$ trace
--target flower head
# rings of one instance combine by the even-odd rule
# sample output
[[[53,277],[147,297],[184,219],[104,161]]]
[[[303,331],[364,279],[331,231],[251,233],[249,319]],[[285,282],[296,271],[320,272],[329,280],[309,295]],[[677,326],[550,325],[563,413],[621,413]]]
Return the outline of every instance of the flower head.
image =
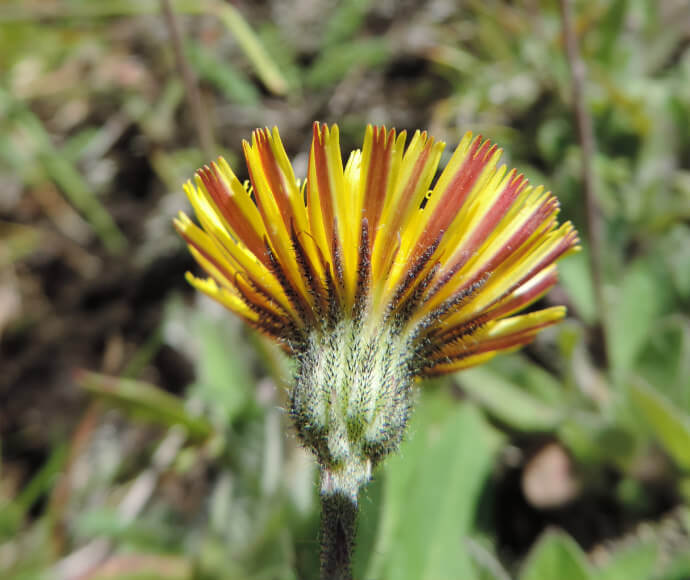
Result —
[[[352,152],[343,167],[338,128],[315,123],[306,181],[297,181],[276,129],[255,130],[251,143],[243,142],[250,180],[243,185],[223,159],[198,171],[194,182],[184,185],[202,228],[181,213],[175,224],[209,278],[188,277],[191,284],[229,308],[254,327],[279,342],[299,362],[291,406],[300,434],[321,460],[337,471],[345,456],[356,455],[369,467],[398,444],[407,417],[412,379],[464,369],[531,341],[539,330],[560,320],[566,311],[560,306],[516,315],[556,283],[556,259],[577,248],[578,236],[571,223],[557,224],[558,200],[541,187],[532,188],[522,174],[498,165],[501,149],[467,132],[438,178],[437,171],[444,144],[418,131],[405,148],[406,133],[368,126],[362,149]]]

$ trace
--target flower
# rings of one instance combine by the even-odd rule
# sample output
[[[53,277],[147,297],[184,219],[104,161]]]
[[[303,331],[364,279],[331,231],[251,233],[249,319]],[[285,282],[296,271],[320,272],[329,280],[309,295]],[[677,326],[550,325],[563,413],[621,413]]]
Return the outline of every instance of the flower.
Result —
[[[299,184],[276,129],[257,129],[243,146],[250,179],[243,185],[223,158],[201,170],[184,187],[202,227],[182,213],[174,223],[209,278],[188,277],[190,283],[275,340],[298,361],[291,397],[291,413],[302,438],[327,468],[324,486],[337,486],[349,478],[361,485],[376,462],[399,445],[411,404],[410,388],[414,378],[448,373],[482,363],[498,353],[526,344],[543,328],[558,322],[565,314],[564,307],[552,307],[523,314],[515,314],[542,296],[557,280],[555,260],[578,247],[578,235],[570,222],[557,225],[558,200],[542,187],[532,188],[522,174],[498,165],[501,149],[467,132],[436,181],[437,170],[444,144],[417,130],[406,148],[406,133],[368,126],[362,150],[352,152],[343,168],[338,128],[315,123],[306,180]]]

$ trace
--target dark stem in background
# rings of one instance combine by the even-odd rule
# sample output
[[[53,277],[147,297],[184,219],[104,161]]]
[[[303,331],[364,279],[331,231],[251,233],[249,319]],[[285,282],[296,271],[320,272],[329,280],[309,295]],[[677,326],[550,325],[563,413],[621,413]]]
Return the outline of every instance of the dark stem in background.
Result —
[[[178,70],[182,77],[189,106],[191,111],[201,147],[205,158],[209,160],[214,157],[214,142],[211,129],[207,118],[204,112],[196,78],[185,56],[184,52],[182,36],[178,20],[172,7],[170,0],[161,0],[162,10],[173,47]]]
[[[329,493],[321,493],[321,530],[320,534],[321,552],[321,580],[352,580],[352,570],[351,563],[354,545],[358,507],[357,502],[350,495],[339,492]]]
[[[560,6],[567,57],[572,79],[572,95],[575,116],[582,157],[582,178],[584,190],[589,248],[590,267],[602,337],[602,352],[604,363],[608,365],[606,311],[603,288],[602,253],[603,249],[602,230],[602,223],[596,200],[594,177],[592,164],[595,153],[595,145],[592,120],[585,102],[584,94],[586,79],[585,65],[581,57],[573,21],[572,0],[560,0]]]

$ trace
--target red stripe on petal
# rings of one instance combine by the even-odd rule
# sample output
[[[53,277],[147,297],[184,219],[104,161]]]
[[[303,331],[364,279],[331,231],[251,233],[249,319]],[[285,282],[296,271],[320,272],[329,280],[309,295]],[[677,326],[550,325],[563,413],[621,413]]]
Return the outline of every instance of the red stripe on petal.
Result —
[[[369,226],[369,245],[373,245],[376,231],[383,208],[388,186],[392,154],[396,136],[394,128],[387,132],[385,127],[373,127],[373,139],[371,155],[367,172],[364,200],[363,214],[367,218]]]
[[[556,198],[551,197],[546,199],[530,216],[523,224],[493,256],[486,261],[472,279],[465,283],[464,286],[470,286],[480,279],[490,274],[505,260],[510,256],[518,257],[519,255],[527,253],[532,247],[540,242],[539,238],[523,248],[523,245],[537,229],[549,216],[553,210],[557,207],[558,203]]]
[[[544,201],[526,221],[504,245],[499,252],[496,253],[487,264],[487,271],[495,269],[501,263],[510,255],[515,253],[530,237],[545,220],[547,220],[552,213],[558,206],[558,199],[551,197]]]
[[[265,300],[275,301],[275,306],[285,313],[286,318],[288,317],[294,321],[299,321],[289,313],[275,294],[271,291],[257,279],[252,276],[247,272],[242,270],[232,273],[222,264],[215,259],[200,245],[195,242],[183,231],[179,228],[176,228],[185,241],[196,250],[209,262],[235,287],[237,287],[236,281],[238,273],[252,284],[256,293],[264,297]],[[207,272],[220,286],[225,286],[224,282],[216,278],[212,273],[207,271]]]
[[[318,193],[324,227],[327,240],[334,240],[334,229],[335,219],[333,205],[333,198],[328,168],[328,159],[326,149],[326,141],[328,134],[328,127],[315,122],[313,126],[313,132],[312,149],[313,155],[310,159],[310,164],[313,163],[317,184],[307,181],[307,191],[308,199],[311,199],[316,193],[313,186],[315,185]],[[311,167],[308,174],[311,175]]]
[[[420,180],[423,174],[433,147],[434,141],[431,137],[427,142],[414,167],[413,171],[408,179],[405,187],[401,193],[397,204],[398,208],[389,227],[390,231],[398,231],[405,212],[412,201],[412,197],[416,191]],[[426,132],[421,135],[426,139]]]
[[[254,131],[254,136],[264,175],[268,184],[270,190],[275,200],[284,223],[288,228],[292,212],[288,193],[285,181],[285,177],[280,169],[271,145],[271,136],[269,130],[267,128]],[[257,192],[256,183],[252,177],[251,165],[247,159],[247,164],[254,187],[254,191]],[[257,194],[257,202],[259,197]]]
[[[472,349],[471,354],[479,354],[492,351],[509,349],[518,346],[524,345],[532,341],[535,337],[538,331],[545,328],[553,325],[561,320],[553,320],[536,325],[518,333],[480,342],[477,348]]]
[[[458,258],[447,264],[444,269],[454,273],[463,267],[485,241],[510,208],[517,197],[527,185],[527,180],[521,174],[510,180],[495,202],[486,212],[479,226],[473,230],[469,237],[462,245],[456,254]],[[503,249],[514,248],[518,246],[511,246],[509,241]],[[492,268],[487,267],[483,269],[483,273],[489,272]],[[434,293],[439,290],[441,285],[434,287]]]
[[[215,259],[205,250],[203,246],[197,243],[181,229],[177,228],[178,232],[183,238],[188,245],[192,247],[210,263],[224,276],[226,280],[231,282],[234,281],[235,273],[228,270],[224,264],[220,263]],[[210,272],[206,272],[220,285],[225,287],[226,283],[219,279]]]
[[[243,214],[234,198],[235,194],[227,187],[215,163],[211,168],[205,167],[197,172],[205,187],[220,212],[232,229],[235,236],[260,260],[266,264],[267,259],[262,239]]]
[[[412,203],[420,203],[412,197],[417,191],[427,165],[435,141],[431,137],[426,143],[413,168],[398,199],[394,200],[395,206],[394,211],[389,214],[390,218],[389,223],[385,224],[385,237],[378,240],[377,252],[381,257],[377,260],[378,266],[382,271],[386,271],[394,261],[400,248],[400,231],[403,221]],[[391,244],[392,235],[397,237],[397,244]],[[426,140],[426,133],[422,133],[422,138]]]
[[[477,136],[473,143],[466,159],[445,191],[437,193],[441,198],[418,243],[418,250],[424,248],[429,244],[429,240],[435,237],[441,231],[445,231],[454,219],[471,190],[498,147],[487,140],[481,143],[481,136]]]
[[[553,263],[569,250],[576,246],[579,241],[577,233],[574,229],[566,234],[553,249],[531,268],[520,280],[515,282],[510,288],[490,304],[489,307],[498,302],[527,282],[540,272]]]
[[[520,292],[497,308],[488,312],[491,318],[499,319],[511,313],[519,310],[525,307],[541,297],[551,288],[557,283],[558,279],[557,271],[554,271],[532,286],[524,292]]]
[[[436,357],[430,360],[429,369],[437,365],[451,364],[455,361],[461,360],[469,356],[495,351],[504,350],[524,345],[532,341],[540,330],[553,325],[560,321],[557,319],[553,319],[530,327],[515,333],[489,339],[478,337],[474,343],[461,342],[441,349]]]

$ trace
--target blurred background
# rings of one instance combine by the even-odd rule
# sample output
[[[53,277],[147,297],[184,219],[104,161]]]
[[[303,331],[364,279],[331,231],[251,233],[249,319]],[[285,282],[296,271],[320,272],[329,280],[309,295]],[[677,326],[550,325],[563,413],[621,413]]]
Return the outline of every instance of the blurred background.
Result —
[[[688,580],[690,575],[690,8],[688,0],[591,0],[575,2],[566,28],[558,0],[287,1],[27,0],[0,4],[0,577],[8,579],[306,579],[318,577],[318,486],[313,460],[301,450],[283,409],[291,368],[274,347],[186,285],[183,272],[196,268],[170,222],[179,209],[189,210],[180,185],[201,165],[220,154],[246,179],[240,144],[255,127],[278,126],[298,176],[304,177],[313,120],[340,123],[343,151],[359,148],[367,122],[429,132],[453,148],[467,129],[484,134],[505,148],[504,161],[560,196],[563,219],[572,219],[582,232],[584,251],[562,262],[561,284],[542,302],[567,304],[570,317],[520,353],[498,357],[488,365],[424,385],[403,449],[380,469],[362,496],[355,578],[370,580]],[[586,72],[580,118],[594,128],[595,147],[580,146],[564,28],[578,40]],[[587,237],[586,167],[599,212],[590,215],[599,239]],[[590,256],[600,263],[600,275],[591,276]]]

